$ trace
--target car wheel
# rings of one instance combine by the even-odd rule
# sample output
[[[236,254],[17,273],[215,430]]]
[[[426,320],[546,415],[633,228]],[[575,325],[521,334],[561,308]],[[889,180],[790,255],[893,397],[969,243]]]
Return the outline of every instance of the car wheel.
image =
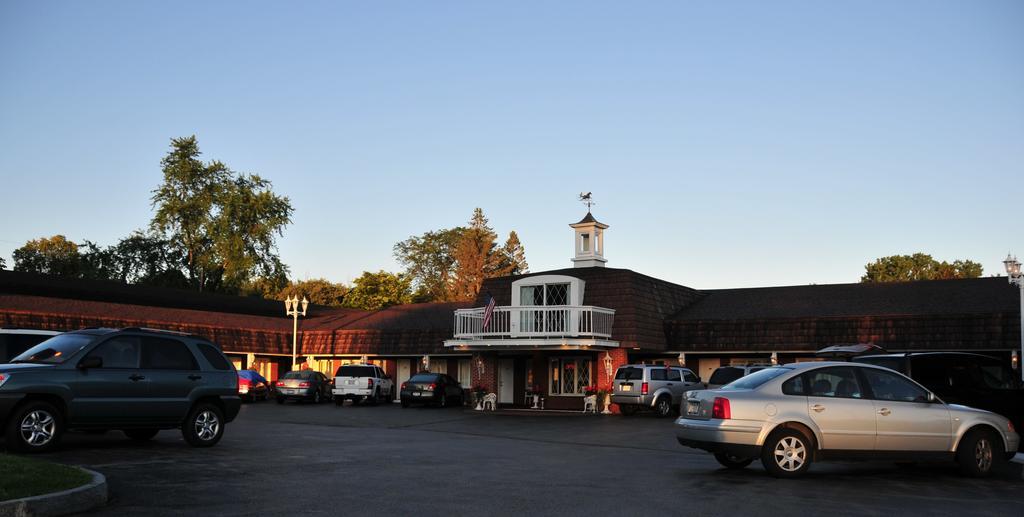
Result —
[[[395,400],[395,389],[393,386],[389,391],[388,398],[388,402]]]
[[[447,400],[447,396],[444,394],[442,394],[438,403],[438,407],[442,408],[446,408],[447,406],[448,401]]]
[[[970,477],[980,478],[988,477],[997,466],[1005,459],[1002,441],[995,433],[984,429],[977,429],[969,432],[961,441],[956,454],[957,461],[963,474]]]
[[[371,406],[375,406],[378,404],[380,397],[380,393],[379,389],[376,389],[373,394],[372,396],[368,397],[368,401]]]
[[[339,407],[343,406],[344,402],[344,398],[343,397],[339,397],[335,396],[334,399],[335,404]]]
[[[408,401],[404,400],[401,401],[401,406],[402,408],[406,408],[410,407],[410,403]]]
[[[723,466],[730,469],[742,469],[753,463],[753,458],[744,458],[727,453],[715,453],[714,456],[717,461]]]
[[[319,404],[321,401],[321,394],[319,390],[315,391],[313,396],[311,401],[315,404]]]
[[[279,404],[284,404],[286,398],[279,396],[275,399],[278,405]]]
[[[131,429],[123,431],[126,436],[131,439],[137,441],[147,441],[155,437],[158,433],[160,429]]]
[[[183,437],[189,444],[195,447],[207,447],[215,445],[223,436],[224,428],[224,418],[223,413],[216,405],[209,403],[200,403],[195,406],[189,414],[182,428]]]
[[[811,442],[804,434],[792,429],[782,429],[775,432],[766,440],[762,451],[761,460],[765,470],[775,477],[786,478],[798,477],[806,472],[810,466],[812,449]]]
[[[18,409],[9,421],[6,437],[7,446],[15,451],[32,453],[52,451],[57,445],[64,431],[64,420],[60,412],[51,404],[41,401],[35,401],[27,404]]]
[[[670,397],[663,396],[658,399],[655,406],[657,413],[660,417],[667,417],[671,415],[672,411],[672,406]]]
[[[625,405],[619,404],[620,412],[625,416],[631,416],[635,414],[638,410],[637,406],[633,405]]]

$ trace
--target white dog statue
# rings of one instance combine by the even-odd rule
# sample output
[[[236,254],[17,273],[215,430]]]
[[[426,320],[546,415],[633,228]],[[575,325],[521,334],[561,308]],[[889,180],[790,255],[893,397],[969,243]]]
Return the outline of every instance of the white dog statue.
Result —
[[[497,395],[494,393],[489,393],[483,397],[483,409],[487,410],[489,406],[491,411],[496,410],[497,399]]]
[[[596,395],[592,395],[584,397],[584,412],[597,413],[597,399]]]

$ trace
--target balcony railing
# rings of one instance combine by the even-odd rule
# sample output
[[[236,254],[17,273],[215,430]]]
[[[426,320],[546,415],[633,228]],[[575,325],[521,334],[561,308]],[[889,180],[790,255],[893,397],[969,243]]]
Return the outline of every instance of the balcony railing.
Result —
[[[615,310],[590,306],[501,306],[495,308],[487,327],[483,326],[485,308],[460,309],[455,311],[455,327],[454,336],[457,339],[583,337],[611,338]]]

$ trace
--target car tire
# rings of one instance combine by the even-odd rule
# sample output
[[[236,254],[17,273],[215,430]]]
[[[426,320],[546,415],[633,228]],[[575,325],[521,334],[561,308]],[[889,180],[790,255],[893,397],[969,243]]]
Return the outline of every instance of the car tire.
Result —
[[[317,404],[321,403],[321,394],[319,390],[318,390],[316,391],[315,391],[312,397],[312,403]]]
[[[372,396],[368,397],[368,401],[370,406],[376,406],[378,403],[380,399],[380,393],[379,389],[375,389],[375,390]]]
[[[391,401],[395,400],[395,388],[392,386],[389,390],[388,397],[388,401]]]
[[[1005,459],[1002,440],[996,433],[986,429],[976,429],[970,431],[961,440],[957,449],[956,458],[962,473],[968,477],[981,478],[987,477],[1002,464]]]
[[[439,401],[438,402],[438,407],[442,409],[447,408],[448,402],[446,394],[442,394]]]
[[[335,398],[334,396],[334,401],[336,406],[341,407],[344,405],[344,399],[345,398],[336,396]]]
[[[225,424],[223,413],[220,408],[211,403],[198,403],[189,413],[182,427],[182,433],[185,441],[194,447],[209,447],[217,444],[223,435]]]
[[[285,400],[285,398],[279,396],[275,399],[277,403],[278,404],[284,404]]]
[[[401,407],[404,408],[408,408],[410,407],[410,403],[407,401],[406,400],[402,400],[401,403]]]
[[[729,469],[742,469],[747,467],[753,462],[753,458],[743,458],[727,453],[722,452],[714,454],[715,459],[723,466]]]
[[[812,460],[813,446],[811,440],[801,432],[793,429],[783,428],[774,432],[766,439],[762,450],[761,461],[766,471],[774,477],[783,478],[794,478],[803,475],[810,467]]]
[[[667,396],[662,396],[655,402],[655,408],[657,413],[659,417],[665,418],[671,416],[672,412],[672,407],[671,398]]]
[[[619,407],[621,414],[625,416],[633,416],[638,410],[637,406],[633,405],[626,405],[620,404]]]
[[[18,452],[35,453],[48,452],[56,448],[65,430],[63,416],[55,406],[47,402],[41,401],[32,401],[18,408],[11,416],[8,422],[6,437],[7,448]]]
[[[122,432],[130,439],[134,441],[148,441],[155,437],[158,433],[160,429],[127,429]]]

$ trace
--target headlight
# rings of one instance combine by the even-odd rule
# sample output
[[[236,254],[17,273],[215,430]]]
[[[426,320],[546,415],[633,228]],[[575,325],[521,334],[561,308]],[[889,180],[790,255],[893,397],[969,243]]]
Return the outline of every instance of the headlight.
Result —
[[[0,373],[0,387],[1,387],[10,379],[11,375],[12,374],[4,373]]]

